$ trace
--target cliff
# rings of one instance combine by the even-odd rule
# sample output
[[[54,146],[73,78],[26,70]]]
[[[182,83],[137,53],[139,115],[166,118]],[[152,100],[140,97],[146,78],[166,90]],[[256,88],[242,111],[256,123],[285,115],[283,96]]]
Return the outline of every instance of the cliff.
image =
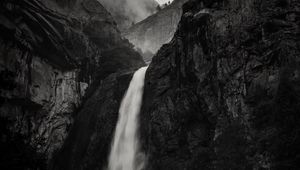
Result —
[[[122,38],[112,17],[97,0],[80,0],[68,1],[8,0],[0,3],[1,8],[0,17],[0,38],[0,114],[1,148],[0,165],[1,169],[45,169],[48,161],[56,151],[60,149],[78,112],[85,101],[91,96],[106,77],[121,70],[132,70],[145,64],[139,54],[132,49],[132,45],[126,40]]]
[[[297,169],[299,160],[299,109],[300,104],[299,47],[299,3],[295,1],[279,1],[275,0],[265,1],[220,1],[191,0],[184,4],[182,17],[175,34],[171,42],[163,46],[154,57],[146,73],[145,88],[139,126],[141,145],[147,159],[145,170],[164,170],[233,169]],[[93,95],[83,107],[71,131],[68,139],[52,164],[54,169],[105,169],[114,130],[116,124],[121,94],[125,91],[125,87],[120,88],[120,84],[129,80],[130,76],[126,74],[121,80],[113,76],[105,80],[112,85],[99,87],[98,92]],[[119,92],[119,97],[115,96]]]
[[[234,0],[216,0],[212,1],[198,0],[192,0],[183,5],[183,14],[177,30],[174,37],[170,43],[163,46],[154,57],[148,69],[146,76],[144,100],[140,118],[140,132],[145,152],[148,157],[147,170],[171,170],[226,169],[299,169],[298,163],[300,154],[299,145],[300,139],[299,132],[300,87],[299,28],[299,1],[276,0],[261,1],[253,0],[238,1]]]
[[[127,29],[123,34],[140,52],[143,56],[145,61],[150,62],[153,56],[163,44],[168,43],[172,38],[176,30],[179,21],[181,16],[181,5],[188,0],[174,0],[171,4],[154,14],[140,22]]]
[[[111,144],[118,118],[118,112],[122,97],[127,89],[133,72],[124,72],[122,73],[115,73],[106,78],[93,94],[82,107],[75,120],[75,122],[62,148],[55,156],[51,164],[50,169],[57,170],[69,170],[92,169],[107,169],[107,162],[111,146]]]
[[[139,131],[140,143],[147,159],[145,170],[168,170],[231,169],[235,170],[270,169],[274,170],[291,169],[299,169],[300,147],[300,124],[300,69],[299,46],[300,2],[295,0],[190,0],[183,5],[181,18],[173,37],[169,43],[162,46],[154,57],[148,68],[146,75],[142,109],[140,114]],[[132,45],[122,38],[111,16],[97,0],[52,1],[20,0],[1,1],[0,24],[1,34],[0,80],[0,152],[0,169],[55,169],[59,170],[94,169],[106,169],[109,151],[117,121],[120,102],[134,71],[145,64],[140,55],[132,49]]]

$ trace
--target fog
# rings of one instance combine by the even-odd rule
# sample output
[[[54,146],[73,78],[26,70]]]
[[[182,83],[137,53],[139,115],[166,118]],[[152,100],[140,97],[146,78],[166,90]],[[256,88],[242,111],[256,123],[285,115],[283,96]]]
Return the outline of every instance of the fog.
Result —
[[[155,0],[99,0],[99,1],[115,18],[116,22],[123,20],[123,22],[128,22],[130,24],[138,22],[144,19],[154,13],[158,4]],[[121,23],[121,25],[123,24],[125,23]]]

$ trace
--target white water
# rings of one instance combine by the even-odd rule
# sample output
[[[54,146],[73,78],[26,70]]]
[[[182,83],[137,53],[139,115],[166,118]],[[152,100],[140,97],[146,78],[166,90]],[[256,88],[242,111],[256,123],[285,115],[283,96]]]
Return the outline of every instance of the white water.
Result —
[[[119,117],[116,128],[110,155],[109,157],[108,170],[142,170],[144,163],[144,156],[139,150],[139,142],[137,136],[138,115],[141,108],[144,86],[145,73],[148,67],[144,67],[136,71],[124,96],[119,109]]]

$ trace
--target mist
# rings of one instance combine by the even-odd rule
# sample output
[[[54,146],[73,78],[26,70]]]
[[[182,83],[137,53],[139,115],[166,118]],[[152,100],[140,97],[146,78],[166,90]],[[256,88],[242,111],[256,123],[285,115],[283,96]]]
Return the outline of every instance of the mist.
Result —
[[[114,17],[120,27],[128,27],[132,25],[130,24],[136,23],[142,20],[156,12],[156,8],[158,4],[155,0],[98,0]]]

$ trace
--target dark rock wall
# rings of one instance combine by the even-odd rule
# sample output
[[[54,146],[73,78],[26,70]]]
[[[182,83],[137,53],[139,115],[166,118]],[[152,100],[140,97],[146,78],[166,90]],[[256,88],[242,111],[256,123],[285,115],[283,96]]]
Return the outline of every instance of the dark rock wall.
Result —
[[[34,169],[38,168],[42,169],[46,167],[46,163],[58,149],[60,149],[79,110],[86,99],[94,93],[103,80],[112,73],[122,70],[130,70],[145,65],[139,54],[133,50],[130,43],[122,38],[112,17],[97,0],[50,1],[8,0],[1,1],[0,24],[0,80],[0,108],[1,132],[0,140],[1,144],[0,169],[24,169],[29,168]]]
[[[68,137],[61,150],[57,154],[51,164],[50,169],[61,170],[94,169],[106,169],[109,154],[114,132],[118,118],[118,112],[121,100],[127,88],[134,72],[115,73],[104,79],[102,84],[97,89],[93,95],[91,96],[83,106],[77,117]]]
[[[177,30],[172,41],[161,48],[153,59],[146,74],[145,91],[140,125],[143,148],[148,157],[147,168],[152,170],[215,169],[298,169],[300,136],[299,135],[300,78],[299,37],[299,1],[287,0],[270,0],[266,1],[256,0],[234,0],[218,1],[192,0],[183,5],[183,14]]]
[[[300,92],[299,25],[300,3],[296,0],[191,0],[183,5],[183,14],[173,39],[159,50],[149,67],[146,76],[144,99],[140,119],[140,136],[143,149],[147,156],[146,170],[157,170],[240,169],[299,169],[299,134]],[[140,56],[132,49],[132,45],[122,38],[110,14],[95,0],[54,0],[41,2],[34,0],[8,0],[1,2],[0,21],[1,38],[0,45],[0,129],[1,169],[47,169],[99,169],[106,169],[113,132],[117,121],[119,105],[134,70],[144,64]],[[45,164],[54,156],[50,164]]]

